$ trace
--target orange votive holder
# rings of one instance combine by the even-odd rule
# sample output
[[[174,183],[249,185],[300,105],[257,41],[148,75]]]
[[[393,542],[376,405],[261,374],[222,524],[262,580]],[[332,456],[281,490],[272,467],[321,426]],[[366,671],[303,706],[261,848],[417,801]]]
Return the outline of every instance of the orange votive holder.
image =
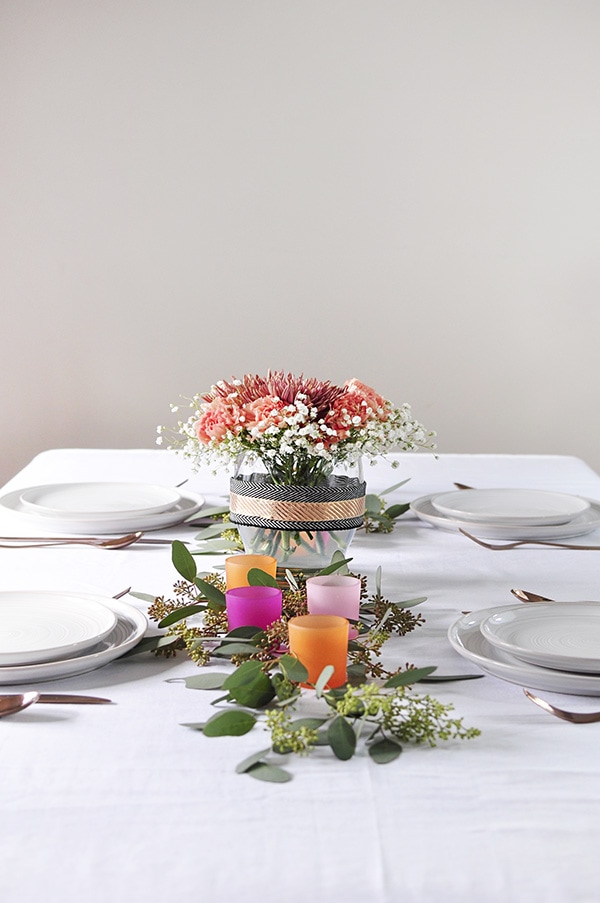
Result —
[[[240,554],[231,556],[225,558],[226,585],[227,590],[233,589],[243,586],[249,586],[248,573],[251,569],[257,568],[264,571],[273,577],[276,578],[277,561],[274,557],[257,554]]]
[[[288,622],[290,652],[308,669],[307,685],[314,685],[325,667],[329,665],[334,666],[334,671],[326,686],[330,688],[335,688],[343,685],[347,682],[348,619],[334,615],[309,614],[291,618]]]

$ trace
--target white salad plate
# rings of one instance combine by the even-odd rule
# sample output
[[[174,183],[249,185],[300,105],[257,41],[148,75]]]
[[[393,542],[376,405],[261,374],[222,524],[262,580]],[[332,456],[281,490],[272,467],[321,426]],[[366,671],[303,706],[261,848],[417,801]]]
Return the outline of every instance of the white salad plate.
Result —
[[[504,524],[522,526],[535,526],[561,524],[567,523],[589,507],[589,500],[563,493],[531,489],[491,488],[493,489],[470,489],[454,491],[437,495],[432,498],[432,505],[439,512],[448,517],[482,523]]]
[[[81,594],[78,598],[95,600],[110,609],[116,615],[116,623],[112,631],[101,641],[83,653],[70,658],[66,657],[55,661],[20,666],[0,665],[0,685],[21,684],[58,679],[91,671],[110,663],[137,645],[143,637],[147,629],[148,623],[146,616],[131,605],[123,601],[92,594]],[[65,595],[61,593],[56,593],[58,598]]]
[[[82,652],[99,642],[114,628],[117,619],[114,612],[96,600],[69,594],[58,595],[54,592],[0,591],[0,665],[24,665],[70,657]]]
[[[52,484],[30,487],[21,492],[20,501],[25,508],[31,509],[32,513],[49,517],[68,518],[112,517],[126,515],[152,515],[161,513],[170,509],[179,502],[181,495],[176,489],[143,483],[121,482],[85,482]]]
[[[600,503],[588,499],[588,507],[567,523],[555,525],[518,525],[502,523],[475,523],[471,521],[453,518],[443,514],[432,505],[436,495],[427,495],[419,498],[410,503],[410,509],[419,519],[445,530],[457,533],[461,528],[483,539],[525,540],[566,539],[592,532],[600,527]]]
[[[178,502],[165,511],[153,514],[139,514],[125,513],[106,516],[47,517],[43,517],[43,527],[45,531],[80,535],[89,533],[102,534],[126,533],[141,530],[145,531],[162,529],[179,524],[196,514],[203,505],[205,500],[202,496],[186,492],[181,494]],[[24,505],[21,499],[23,490],[17,490],[0,497],[0,508],[5,511],[9,511],[18,516],[20,522],[40,530],[40,517],[36,516],[31,508]]]
[[[543,603],[506,609],[496,612],[482,621],[480,629],[484,637],[494,646],[524,661],[545,667],[574,672],[587,672],[600,674],[600,603],[586,602],[569,604]]]
[[[449,628],[448,635],[449,642],[458,653],[488,674],[519,686],[559,693],[586,696],[600,696],[600,675],[584,674],[550,669],[525,662],[494,646],[485,638],[481,631],[481,624],[502,608],[491,608],[464,615]],[[567,608],[571,603],[557,603]]]

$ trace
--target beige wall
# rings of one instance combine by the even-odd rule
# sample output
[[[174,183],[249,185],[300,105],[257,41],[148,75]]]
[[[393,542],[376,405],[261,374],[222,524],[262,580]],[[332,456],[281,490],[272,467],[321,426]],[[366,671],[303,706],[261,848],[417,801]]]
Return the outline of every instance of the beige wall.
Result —
[[[168,403],[233,375],[281,367],[339,381],[355,375],[397,402],[411,401],[415,415],[437,432],[441,452],[551,452],[580,455],[599,471],[597,358],[600,318],[600,4],[595,0],[29,0],[0,0],[0,84],[2,200],[0,207],[2,334],[0,426],[3,434],[0,478],[6,478],[41,449],[60,446],[153,447],[157,423],[172,421]]]

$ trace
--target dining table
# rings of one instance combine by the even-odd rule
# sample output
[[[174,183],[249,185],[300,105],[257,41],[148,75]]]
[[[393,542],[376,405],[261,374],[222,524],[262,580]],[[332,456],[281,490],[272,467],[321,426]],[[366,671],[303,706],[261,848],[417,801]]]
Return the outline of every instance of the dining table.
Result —
[[[555,717],[526,698],[524,688],[567,710],[600,711],[600,697],[540,689],[488,672],[456,650],[448,630],[469,613],[521,604],[510,590],[525,588],[562,604],[600,600],[600,550],[531,545],[499,550],[486,549],[460,532],[420,518],[410,506],[386,533],[358,529],[348,553],[350,569],[395,602],[426,597],[416,608],[423,622],[405,636],[392,636],[381,650],[388,668],[435,666],[437,675],[457,678],[413,687],[452,707],[454,716],[481,733],[469,739],[439,740],[435,745],[406,743],[396,761],[380,764],[361,747],[345,762],[323,746],[304,756],[283,756],[291,781],[272,784],[235,771],[239,761],[270,744],[261,724],[242,736],[209,737],[189,726],[204,723],[215,711],[217,693],[187,686],[188,677],[233,665],[196,665],[184,651],[168,657],[147,651],[119,656],[82,673],[53,674],[0,686],[0,693],[87,694],[111,699],[108,705],[36,704],[0,720],[0,899],[5,903],[91,903],[281,901],[301,903],[596,903],[600,898],[600,723],[576,724]],[[145,637],[164,632],[147,612],[153,598],[172,599],[178,575],[171,558],[175,539],[197,552],[200,510],[182,522],[143,533],[163,543],[136,543],[121,550],[80,545],[0,548],[0,591],[65,593],[120,598],[146,618]],[[486,488],[529,488],[564,493],[600,503],[600,475],[578,456],[547,454],[466,454],[418,452],[393,453],[364,468],[368,494],[383,494],[387,505],[404,504],[463,485]],[[183,455],[168,449],[52,448],[38,454],[0,490],[0,536],[41,536],[39,522],[1,501],[32,487],[79,482],[132,481],[189,491],[208,507],[228,504],[229,472],[193,467]],[[224,554],[194,555],[200,572],[223,572]],[[600,547],[600,528],[565,543]]]

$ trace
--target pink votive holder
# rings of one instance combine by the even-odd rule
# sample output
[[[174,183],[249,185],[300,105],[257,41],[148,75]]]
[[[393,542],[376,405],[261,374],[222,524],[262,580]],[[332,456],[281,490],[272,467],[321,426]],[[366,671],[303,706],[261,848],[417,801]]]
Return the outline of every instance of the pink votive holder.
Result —
[[[280,618],[282,613],[282,591],[278,588],[267,586],[240,586],[226,591],[226,608],[228,619],[228,627],[230,631],[240,627],[249,626],[265,629]]]
[[[361,583],[359,578],[347,575],[339,575],[331,574],[311,577],[306,580],[307,605],[309,613],[341,616],[351,621],[358,621],[359,617],[361,590]],[[355,638],[358,634],[356,629],[350,624],[349,631],[350,638]]]

